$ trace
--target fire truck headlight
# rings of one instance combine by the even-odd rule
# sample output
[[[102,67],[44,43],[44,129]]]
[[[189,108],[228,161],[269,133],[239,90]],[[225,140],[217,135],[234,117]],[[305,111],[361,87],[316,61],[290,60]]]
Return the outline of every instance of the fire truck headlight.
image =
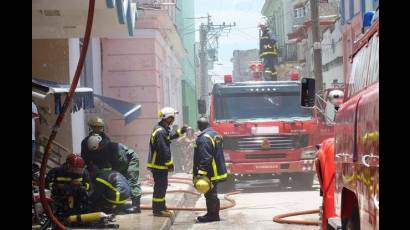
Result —
[[[301,155],[300,158],[303,159],[310,159],[315,158],[316,154],[316,150],[312,150],[311,149],[307,150],[304,150]]]

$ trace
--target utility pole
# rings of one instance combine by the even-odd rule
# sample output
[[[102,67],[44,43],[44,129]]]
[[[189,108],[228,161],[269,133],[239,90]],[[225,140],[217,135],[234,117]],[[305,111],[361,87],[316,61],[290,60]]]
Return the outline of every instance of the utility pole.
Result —
[[[207,48],[207,38],[209,30],[210,19],[210,15],[208,15],[208,21],[206,25],[202,23],[200,26],[200,48],[199,52],[200,66],[200,76],[201,84],[200,99],[205,101],[207,89],[208,70],[207,72],[208,67]]]
[[[216,61],[216,55],[210,58],[208,52],[210,50],[216,51],[218,47],[218,39],[224,31],[228,30],[232,27],[236,25],[235,23],[231,24],[227,24],[226,25],[224,21],[221,25],[214,25],[211,20],[211,16],[209,14],[207,17],[207,24],[202,23],[200,26],[200,40],[199,44],[200,46],[199,50],[200,68],[200,83],[201,81],[200,99],[205,101],[206,108],[208,108],[209,102],[209,89],[208,82],[209,84],[208,66],[209,62],[213,62]]]
[[[319,0],[310,0],[311,10],[312,29],[313,47],[314,70],[315,82],[316,82],[315,86],[316,92],[317,92],[321,91],[323,87],[322,66],[322,61],[321,44],[320,40],[319,13]]]

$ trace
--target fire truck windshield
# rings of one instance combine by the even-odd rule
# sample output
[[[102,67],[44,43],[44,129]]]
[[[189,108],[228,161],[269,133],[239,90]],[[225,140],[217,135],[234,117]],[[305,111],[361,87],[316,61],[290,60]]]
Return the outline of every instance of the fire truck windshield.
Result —
[[[214,101],[215,115],[215,120],[236,120],[263,119],[263,120],[270,119],[310,119],[312,116],[311,110],[301,108],[299,104],[300,97],[298,92],[285,92],[281,93],[264,93],[224,95],[216,96]]]

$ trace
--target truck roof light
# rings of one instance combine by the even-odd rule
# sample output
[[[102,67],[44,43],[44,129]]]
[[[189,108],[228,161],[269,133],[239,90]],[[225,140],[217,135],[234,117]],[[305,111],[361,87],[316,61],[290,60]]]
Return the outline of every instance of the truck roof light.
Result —
[[[232,83],[232,75],[224,75],[224,80],[225,84],[230,83]]]

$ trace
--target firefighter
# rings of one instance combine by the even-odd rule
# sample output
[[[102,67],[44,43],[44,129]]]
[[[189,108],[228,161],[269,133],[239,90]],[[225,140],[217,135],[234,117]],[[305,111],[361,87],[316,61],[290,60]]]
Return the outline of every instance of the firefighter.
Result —
[[[101,170],[97,172],[96,176],[93,181],[94,187],[92,194],[90,196],[90,202],[92,206],[92,211],[100,211],[108,213],[119,213],[124,211],[128,214],[128,209],[126,201],[131,195],[131,189],[126,178],[120,173],[116,171],[110,170]]]
[[[99,134],[103,139],[105,139],[110,140],[110,139],[106,134],[104,128],[105,130],[105,124],[103,119],[97,116],[93,117],[92,117],[88,120],[89,134],[82,142],[82,147],[86,147],[88,137],[95,133]]]
[[[54,201],[54,208],[58,217],[66,217],[70,215],[85,213],[88,211],[88,193],[90,190],[90,179],[87,171],[85,168],[84,160],[78,154],[70,154],[67,158],[65,163],[62,166],[51,169],[48,173],[45,180],[47,188],[51,189],[51,194]]]
[[[109,171],[113,170],[119,172],[126,178],[131,189],[131,194],[132,206],[126,210],[129,213],[141,213],[140,206],[141,190],[139,178],[139,157],[135,151],[123,144],[110,141],[109,139],[105,139],[97,133],[95,133],[88,137],[86,151],[83,152],[83,157],[87,166],[93,170],[90,173],[93,178],[101,171]]]
[[[81,145],[81,156],[86,156],[90,155],[90,151],[87,145],[88,145],[88,140],[93,134],[97,134],[102,137],[101,143],[106,143],[110,142],[110,138],[106,135],[104,130],[105,126],[104,120],[102,118],[95,116],[96,117],[92,117],[88,120],[89,134],[89,135],[82,140]],[[89,164],[89,162],[85,159],[87,167],[87,168],[91,174],[97,170],[92,168],[94,165]],[[106,159],[102,159],[100,160],[104,160]],[[92,177],[95,175],[91,175]]]
[[[193,170],[194,184],[196,186],[195,182],[205,180],[198,180],[205,176],[208,182],[210,180],[209,190],[203,191],[206,199],[207,212],[205,215],[197,217],[197,222],[204,222],[219,221],[220,200],[218,199],[217,192],[217,186],[218,182],[226,180],[227,176],[227,171],[222,147],[223,141],[222,137],[212,128],[210,126],[206,117],[200,117],[197,122],[198,129],[201,131],[196,140],[196,146],[194,152]]]
[[[160,121],[154,128],[151,134],[149,145],[149,153],[147,167],[153,174],[154,182],[154,189],[152,202],[153,212],[154,216],[165,217],[170,217],[174,215],[173,211],[167,210],[165,199],[166,192],[168,185],[168,172],[172,172],[174,169],[173,161],[171,157],[170,142],[174,139],[179,137],[186,132],[188,126],[184,125],[181,129],[171,131],[170,128],[173,123],[178,112],[174,109],[170,107],[163,107],[158,114]]]
[[[264,18],[260,21],[259,26],[262,32],[262,34],[260,38],[260,48],[259,50],[260,56],[263,60],[264,72],[264,80],[271,80],[276,81],[277,79],[277,72],[275,68],[275,65],[277,57],[277,52],[276,43],[277,41],[273,33],[268,28],[268,24],[267,20]]]

